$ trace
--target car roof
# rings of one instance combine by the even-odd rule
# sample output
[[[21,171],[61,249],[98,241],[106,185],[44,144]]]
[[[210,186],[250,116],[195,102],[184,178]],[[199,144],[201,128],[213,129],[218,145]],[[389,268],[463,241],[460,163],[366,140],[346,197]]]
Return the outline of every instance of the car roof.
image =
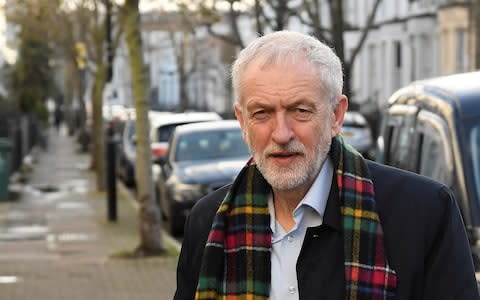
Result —
[[[148,116],[150,120],[157,119],[163,117],[163,116],[173,114],[173,113],[166,111],[157,111],[149,110],[148,112]],[[128,108],[127,112],[126,112],[128,116],[128,120],[133,121],[135,121],[136,117],[136,112],[134,108]]]
[[[421,87],[425,93],[432,94],[447,102],[453,101],[460,109],[463,116],[479,115],[480,111],[480,71],[474,72],[464,73],[438,77],[419,81],[413,83],[412,86]]]
[[[346,111],[344,117],[344,122],[343,126],[348,126],[359,125],[366,126],[367,124],[366,118],[359,112],[355,111]]]
[[[236,120],[220,120],[218,121],[209,121],[196,123],[192,123],[178,126],[176,128],[176,134],[182,134],[195,132],[215,130],[231,129],[240,128],[239,122]]]
[[[214,112],[186,112],[184,113],[172,113],[159,116],[160,117],[151,118],[151,124],[152,128],[157,128],[161,126],[171,124],[175,124],[189,122],[198,122],[218,120],[222,119],[220,115]]]

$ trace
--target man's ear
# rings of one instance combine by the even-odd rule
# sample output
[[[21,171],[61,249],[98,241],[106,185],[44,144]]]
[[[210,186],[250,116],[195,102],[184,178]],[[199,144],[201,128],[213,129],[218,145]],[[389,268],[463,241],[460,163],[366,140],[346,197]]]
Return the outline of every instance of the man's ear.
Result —
[[[234,104],[234,109],[236,118],[239,122],[240,126],[241,127],[244,140],[246,140],[246,139],[245,121],[243,117],[241,105],[238,102]]]
[[[332,137],[333,137],[339,134],[344,121],[344,115],[348,108],[348,100],[347,96],[343,95],[342,95],[337,98],[336,104],[333,111],[332,128]]]

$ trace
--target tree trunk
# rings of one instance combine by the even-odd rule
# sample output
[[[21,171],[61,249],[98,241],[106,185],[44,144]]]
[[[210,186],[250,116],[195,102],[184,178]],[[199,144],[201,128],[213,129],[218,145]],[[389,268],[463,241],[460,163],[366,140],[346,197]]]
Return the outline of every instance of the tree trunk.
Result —
[[[188,78],[186,74],[184,69],[180,68],[178,70],[179,83],[178,90],[179,88],[180,106],[180,111],[183,112],[189,109],[191,104],[189,98],[189,96],[187,90],[187,82]],[[199,99],[194,99],[197,100]]]
[[[350,63],[349,62],[345,62],[343,66],[344,72],[344,84],[343,93],[349,97],[349,99],[355,98],[354,97],[351,85],[352,79],[351,81],[352,73],[352,67]],[[349,101],[349,110],[356,111],[357,111],[361,108],[360,107],[358,103],[353,101]]]
[[[336,53],[342,62],[346,61],[345,60],[344,45],[344,30],[343,9],[343,5],[341,0],[329,0],[330,15],[332,20],[331,29],[332,34],[331,35],[331,40],[332,44],[331,46],[335,49]]]
[[[260,3],[260,0],[255,0],[255,18],[257,34],[260,36],[262,36],[264,35],[264,31],[263,26],[261,21],[262,7],[262,3]]]
[[[103,100],[102,98],[106,75],[105,65],[101,63],[97,63],[97,69],[95,75],[95,80],[94,87],[92,91],[92,95],[93,103],[92,107],[93,113],[93,120],[92,133],[91,135],[93,139],[93,166],[96,173],[96,185],[98,191],[105,191],[105,178],[106,174],[105,169],[105,157],[103,116],[102,114]]]
[[[187,56],[186,55],[188,42],[189,37],[187,36],[190,34],[184,31],[182,33],[181,41],[177,45],[176,50],[178,53],[176,54],[177,62],[177,69],[179,80],[179,88],[180,106],[180,110],[183,112],[189,109],[190,103],[187,91],[187,81],[188,81],[186,61]],[[194,55],[198,55],[195,52]]]
[[[138,4],[140,0],[126,0],[124,5],[125,9],[125,21],[124,25],[126,42],[128,47],[132,74],[133,94],[136,112],[136,134],[137,138],[136,153],[136,163],[135,168],[137,192],[137,198],[139,205],[140,243],[135,251],[135,255],[140,256],[158,255],[164,252],[161,233],[161,223],[159,207],[156,203],[153,191],[152,172],[152,165],[150,149],[150,144],[148,131],[149,127],[148,114],[148,102],[145,91],[147,92],[140,27],[140,18]]]

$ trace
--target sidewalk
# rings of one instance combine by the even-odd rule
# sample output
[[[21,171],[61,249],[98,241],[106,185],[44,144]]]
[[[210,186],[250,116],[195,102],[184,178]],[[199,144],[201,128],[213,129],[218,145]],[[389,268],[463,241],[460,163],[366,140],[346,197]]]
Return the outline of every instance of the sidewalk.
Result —
[[[0,299],[74,300],[79,299],[125,300],[172,299],[175,288],[175,272],[177,257],[174,253],[163,257],[135,259],[116,258],[115,255],[134,249],[138,242],[137,212],[124,189],[118,188],[118,220],[115,224],[107,221],[105,194],[96,192],[93,172],[87,171],[89,155],[77,153],[77,146],[73,138],[68,137],[63,133],[50,131],[48,151],[40,150],[27,183],[21,187],[19,199],[0,203]],[[169,253],[173,253],[171,243],[166,242],[165,246],[170,248]]]

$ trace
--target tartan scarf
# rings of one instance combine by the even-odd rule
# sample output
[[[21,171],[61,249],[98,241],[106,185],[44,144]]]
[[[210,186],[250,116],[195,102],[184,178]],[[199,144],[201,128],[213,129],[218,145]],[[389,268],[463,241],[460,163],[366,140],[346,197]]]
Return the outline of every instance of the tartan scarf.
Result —
[[[268,199],[272,189],[252,162],[242,169],[216,213],[204,252],[195,299],[268,299],[270,295],[272,234],[270,227],[270,217],[268,207]],[[392,299],[395,295],[397,279],[395,271],[389,268],[384,251],[383,233],[376,207],[373,184],[365,161],[352,147],[344,143],[342,138],[338,136],[333,138],[329,154],[333,162],[340,203],[343,228],[345,280],[345,299]]]

